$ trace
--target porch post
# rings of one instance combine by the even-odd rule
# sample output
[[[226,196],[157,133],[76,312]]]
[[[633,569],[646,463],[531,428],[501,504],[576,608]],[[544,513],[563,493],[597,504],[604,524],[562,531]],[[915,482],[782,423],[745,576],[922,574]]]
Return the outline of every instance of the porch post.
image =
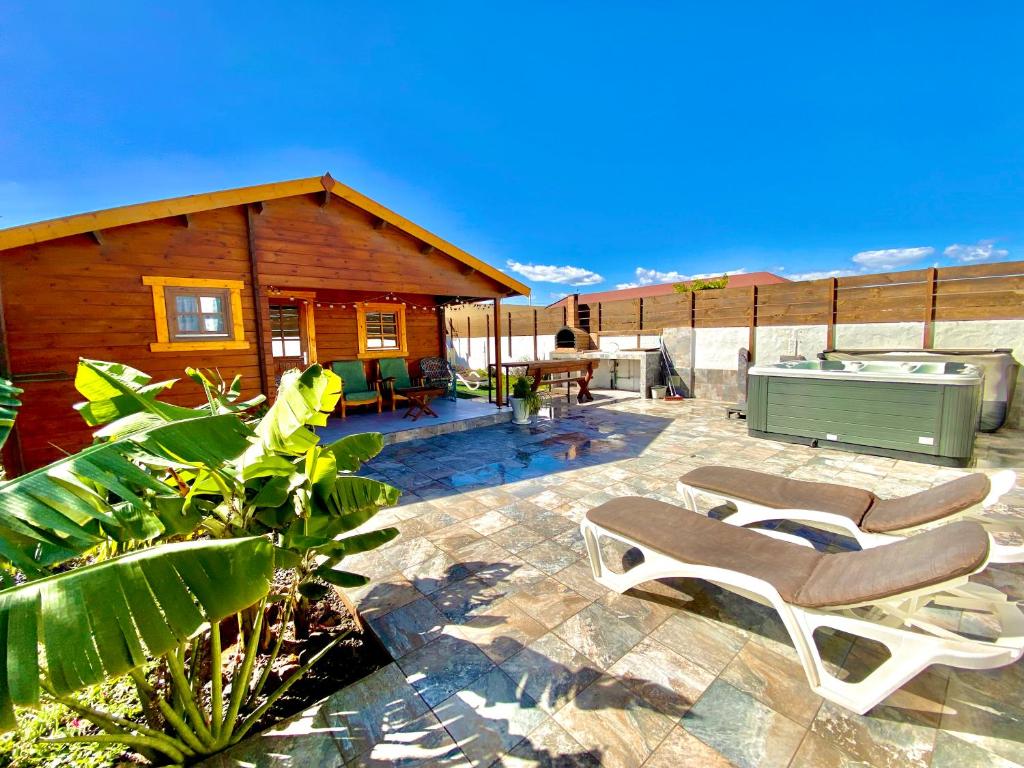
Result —
[[[500,297],[495,297],[493,309],[494,318],[493,329],[495,345],[494,346],[494,354],[496,393],[496,403],[499,408],[504,405],[503,372],[501,365],[502,361],[501,356],[501,319],[500,315],[501,305]]]

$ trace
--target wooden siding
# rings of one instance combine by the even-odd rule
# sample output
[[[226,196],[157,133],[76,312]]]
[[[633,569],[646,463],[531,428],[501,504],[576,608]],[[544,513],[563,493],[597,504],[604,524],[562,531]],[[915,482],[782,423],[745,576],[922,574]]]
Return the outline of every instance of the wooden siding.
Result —
[[[269,396],[275,393],[268,312],[263,311],[263,328],[257,333],[247,218],[252,220],[252,242],[258,261],[260,303],[266,310],[272,288],[314,291],[317,355],[321,362],[356,357],[357,345],[354,299],[375,299],[392,292],[412,306],[434,306],[438,296],[486,297],[504,295],[508,288],[392,226],[381,226],[371,214],[334,196],[325,207],[321,193],[267,201],[260,212],[237,206],[121,226],[94,235],[81,234],[0,251],[0,279],[7,333],[9,368],[25,391],[18,426],[21,449],[21,470],[39,466],[87,444],[92,436],[72,407],[80,398],[72,383],[79,356],[127,363],[160,379],[183,378],[186,366],[218,368],[226,378],[241,373],[246,395],[259,393],[265,376]],[[247,350],[152,352],[149,345],[157,339],[151,287],[141,281],[143,275],[243,281],[242,310]],[[407,330],[411,368],[416,373],[419,358],[440,354],[439,321],[435,311],[408,309]],[[198,401],[198,391],[186,378],[167,393],[169,401],[191,405]],[[25,380],[45,373],[52,381]],[[266,366],[260,370],[260,343]]]
[[[262,213],[253,217],[261,284],[266,286],[300,288],[323,285],[378,294],[389,291],[451,296],[482,297],[502,296],[508,291],[505,287],[436,251],[422,254],[419,241],[392,227],[374,228],[375,219],[364,211],[340,200],[333,200],[324,208],[320,195],[305,195],[270,201],[264,204]]]
[[[103,232],[102,245],[88,234],[9,250],[0,255],[0,277],[3,283],[10,366],[19,378],[41,373],[64,375],[64,381],[18,383],[25,389],[18,425],[25,467],[39,466],[88,443],[91,435],[71,406],[80,399],[72,382],[79,356],[123,362],[152,374],[156,380],[183,377],[186,366],[217,367],[226,374],[242,373],[250,395],[260,390],[256,349],[194,352],[150,352],[149,344],[157,340],[151,287],[142,284],[143,275],[243,280],[242,301],[245,339],[255,343],[252,290],[249,281],[245,218],[237,207],[190,215],[190,227],[180,218],[129,225]],[[197,403],[197,392],[189,381],[175,384],[166,399],[182,404]]]

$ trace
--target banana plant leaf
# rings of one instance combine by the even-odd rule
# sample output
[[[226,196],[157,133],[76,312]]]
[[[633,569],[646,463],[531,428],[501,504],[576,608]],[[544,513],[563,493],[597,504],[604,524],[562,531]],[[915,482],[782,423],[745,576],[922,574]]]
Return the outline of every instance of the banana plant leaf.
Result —
[[[249,429],[233,414],[225,414],[163,424],[119,441],[98,444],[49,465],[0,484],[0,556],[31,577],[71,557],[82,554],[109,537],[119,541],[151,539],[167,527],[160,519],[159,510],[150,509],[146,496],[166,496],[171,488],[141,466],[149,456],[197,466],[218,466],[240,455],[248,446]]]
[[[151,548],[8,589],[0,592],[0,702],[0,729],[9,730],[15,726],[13,705],[38,706],[41,672],[60,695],[124,674],[173,649],[208,622],[220,620],[257,602],[269,592],[274,572],[274,547],[263,537],[219,541],[184,542]]]
[[[203,387],[207,397],[210,413],[239,413],[249,410],[265,401],[265,396],[261,394],[244,401],[240,401],[242,386],[242,377],[239,373],[235,375],[230,383],[225,381],[219,372],[208,369],[204,371],[196,368],[189,367],[184,371],[188,377]]]
[[[362,464],[377,456],[383,449],[384,445],[382,433],[362,433],[347,436],[325,446],[325,450],[330,451],[334,457],[338,470],[353,472],[358,470]]]
[[[76,369],[75,388],[86,398],[86,402],[76,404],[75,408],[89,426],[97,426],[141,412],[157,416],[166,422],[186,418],[193,418],[197,415],[195,410],[162,402],[156,397],[177,383],[175,379],[152,383],[149,375],[123,364],[81,358]]]
[[[256,441],[244,459],[245,465],[254,462],[267,453],[280,453],[301,456],[318,443],[319,439],[308,427],[325,425],[327,417],[334,409],[342,393],[340,378],[332,372],[324,369],[319,365],[312,365],[304,371],[295,370],[286,372],[282,377],[276,400],[269,408],[255,429]]]
[[[9,381],[5,379],[0,379],[0,448],[4,445],[14,425],[17,411],[21,404],[18,396],[23,393],[23,390],[15,386]]]

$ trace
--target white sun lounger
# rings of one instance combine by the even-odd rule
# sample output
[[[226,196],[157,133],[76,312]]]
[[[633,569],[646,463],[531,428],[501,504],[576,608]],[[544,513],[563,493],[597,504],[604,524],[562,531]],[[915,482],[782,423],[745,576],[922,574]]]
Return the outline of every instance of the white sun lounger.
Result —
[[[676,506],[652,499],[630,497],[613,500],[589,511],[580,525],[596,581],[619,593],[645,581],[671,577],[700,578],[776,610],[791,637],[811,688],[818,694],[862,715],[933,663],[968,669],[988,669],[1013,663],[1024,653],[1024,613],[999,591],[967,580],[987,566],[990,540],[981,525],[963,520],[880,548],[830,554],[815,551],[808,541],[774,531],[755,531],[732,526]],[[812,635],[821,626],[883,643],[892,655],[862,681],[849,683],[833,675],[825,666]],[[1002,630],[991,640],[969,637],[936,624],[926,609],[932,607],[954,608],[996,619]],[[623,572],[611,571],[603,558],[601,542],[605,537],[641,551],[644,561]]]
[[[923,528],[968,517],[984,525],[990,534],[1007,533],[1024,540],[1024,518],[983,512],[1016,486],[1016,476],[1012,470],[1003,470],[993,474],[974,473],[906,497],[882,499],[865,490],[843,485],[796,480],[751,470],[715,465],[696,468],[679,479],[677,489],[688,507],[698,511],[697,494],[703,493],[734,505],[737,511],[723,519],[731,525],[746,526],[776,520],[785,520],[839,533],[854,538],[863,549],[889,544]],[[1024,544],[1004,544],[994,539],[990,560],[995,563],[1024,562]]]

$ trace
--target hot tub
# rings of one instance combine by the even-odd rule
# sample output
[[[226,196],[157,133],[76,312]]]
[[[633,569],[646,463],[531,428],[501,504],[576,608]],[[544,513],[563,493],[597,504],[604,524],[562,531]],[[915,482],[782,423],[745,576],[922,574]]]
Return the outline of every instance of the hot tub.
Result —
[[[965,466],[971,459],[981,400],[982,374],[976,366],[953,362],[823,361],[795,361],[749,369],[747,425],[751,435],[953,466]]]
[[[1014,358],[1011,349],[940,349],[918,350],[844,350],[830,349],[818,354],[822,360],[870,360],[912,362],[925,362],[946,361],[966,363],[979,367],[983,374],[983,381],[980,431],[988,432],[994,431],[1003,426],[1014,398],[1014,391],[1020,366]]]

